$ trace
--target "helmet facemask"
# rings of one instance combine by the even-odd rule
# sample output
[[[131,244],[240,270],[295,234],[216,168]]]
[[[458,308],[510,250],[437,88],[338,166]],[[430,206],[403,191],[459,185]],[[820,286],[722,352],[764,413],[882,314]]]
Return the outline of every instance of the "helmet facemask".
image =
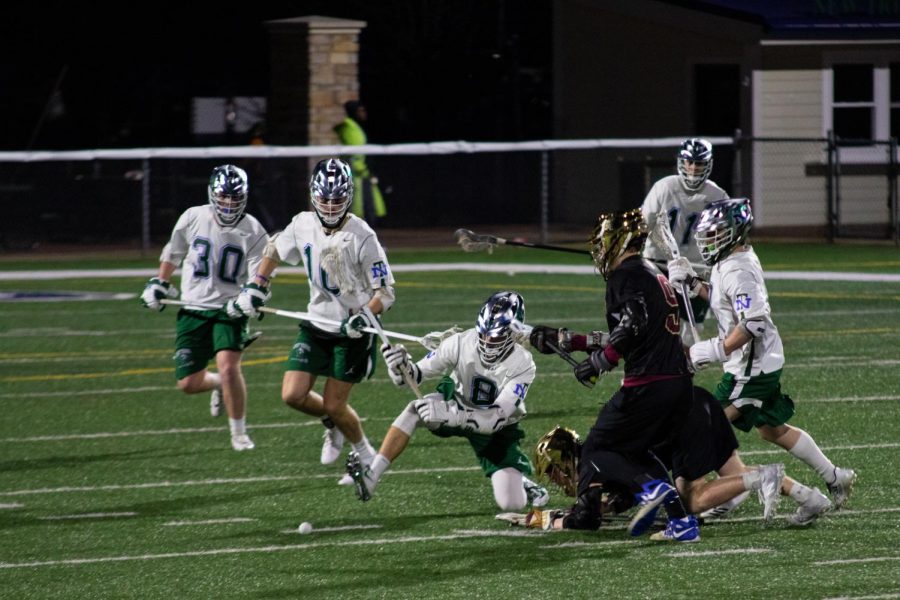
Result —
[[[348,212],[353,199],[354,187],[352,173],[349,166],[343,160],[333,158],[320,161],[316,166],[310,181],[310,197],[311,203],[320,221],[325,228],[334,229],[341,224]]]
[[[228,227],[234,226],[242,217],[247,205],[249,186],[246,172],[234,165],[223,165],[214,168],[208,184],[208,195],[209,203],[213,206],[216,220],[221,226]]]
[[[489,298],[480,311],[476,321],[476,328],[478,335],[478,341],[477,350],[482,363],[486,367],[490,367],[504,360],[511,352],[515,343],[514,333],[521,328],[524,323],[524,301],[520,295],[514,292],[497,292]]]
[[[704,263],[708,265],[713,265],[727,257],[735,248],[746,243],[753,219],[749,199],[745,198],[719,200],[710,204],[701,212],[695,231],[695,240]]]
[[[695,192],[700,189],[710,176],[713,165],[712,145],[708,141],[698,138],[685,140],[680,149],[677,159],[677,168],[683,185],[688,191]]]
[[[604,279],[608,279],[609,275],[616,264],[616,260],[629,250],[641,251],[648,235],[647,227],[640,209],[632,209],[625,212],[604,214],[600,216],[589,241],[591,255],[597,268]]]

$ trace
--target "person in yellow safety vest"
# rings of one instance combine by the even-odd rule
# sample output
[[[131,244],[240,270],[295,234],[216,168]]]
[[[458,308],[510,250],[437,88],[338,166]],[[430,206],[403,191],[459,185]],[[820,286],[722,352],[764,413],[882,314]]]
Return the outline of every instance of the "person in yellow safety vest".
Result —
[[[373,174],[367,165],[365,155],[361,154],[344,155],[342,158],[350,164],[354,181],[354,195],[351,209],[352,213],[362,218],[372,226],[376,225],[379,219],[384,217],[387,213],[383,197],[378,184],[378,179]],[[355,99],[344,104],[347,117],[333,128],[341,145],[363,145],[367,143],[367,138],[361,124],[367,120],[367,112],[365,106]]]

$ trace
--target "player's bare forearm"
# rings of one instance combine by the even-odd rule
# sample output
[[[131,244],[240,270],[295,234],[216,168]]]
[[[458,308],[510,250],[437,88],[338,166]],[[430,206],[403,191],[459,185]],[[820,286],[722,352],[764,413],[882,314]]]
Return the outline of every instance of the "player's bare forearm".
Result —
[[[740,327],[735,327],[726,337],[723,343],[723,346],[726,354],[730,354],[736,350],[741,348],[753,338]]]
[[[166,261],[161,261],[158,272],[158,278],[164,281],[170,281],[173,274],[177,267],[176,265]]]
[[[368,305],[373,314],[378,315],[382,314],[384,310],[384,306],[380,298],[376,295],[369,300]]]
[[[254,277],[254,282],[260,285],[268,286],[272,273],[276,268],[278,263],[274,259],[267,257],[263,257]]]

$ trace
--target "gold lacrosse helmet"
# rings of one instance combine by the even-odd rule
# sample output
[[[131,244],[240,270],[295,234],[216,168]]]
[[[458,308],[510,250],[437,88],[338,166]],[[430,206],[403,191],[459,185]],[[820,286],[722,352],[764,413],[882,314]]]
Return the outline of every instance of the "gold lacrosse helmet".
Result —
[[[575,497],[577,493],[578,477],[578,461],[581,449],[581,441],[579,435],[574,430],[557,426],[540,438],[535,448],[533,459],[535,467],[535,476],[539,479],[551,482],[562,488],[567,496]]]
[[[603,278],[607,279],[616,260],[629,249],[639,252],[642,250],[648,234],[648,227],[639,208],[619,212],[602,214],[598,219],[598,223],[593,230],[589,241],[591,254],[595,264]]]

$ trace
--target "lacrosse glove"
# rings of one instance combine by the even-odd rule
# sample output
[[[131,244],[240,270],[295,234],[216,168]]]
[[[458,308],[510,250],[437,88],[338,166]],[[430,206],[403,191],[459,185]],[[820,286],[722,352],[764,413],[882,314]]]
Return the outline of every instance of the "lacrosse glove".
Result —
[[[147,283],[141,295],[140,300],[144,307],[161,311],[165,309],[165,304],[160,303],[161,299],[174,298],[178,296],[178,290],[168,282],[157,277],[153,277]]]
[[[351,315],[343,320],[340,326],[340,330],[341,334],[352,339],[357,339],[362,337],[364,332],[361,329],[372,326],[365,314],[360,312],[356,314]]]
[[[227,314],[230,318],[238,319],[245,317],[251,317],[261,320],[265,315],[258,310],[265,305],[265,304],[272,295],[266,286],[262,286],[255,283],[248,283],[241,291],[237,297],[231,299],[226,303],[225,308]]]

